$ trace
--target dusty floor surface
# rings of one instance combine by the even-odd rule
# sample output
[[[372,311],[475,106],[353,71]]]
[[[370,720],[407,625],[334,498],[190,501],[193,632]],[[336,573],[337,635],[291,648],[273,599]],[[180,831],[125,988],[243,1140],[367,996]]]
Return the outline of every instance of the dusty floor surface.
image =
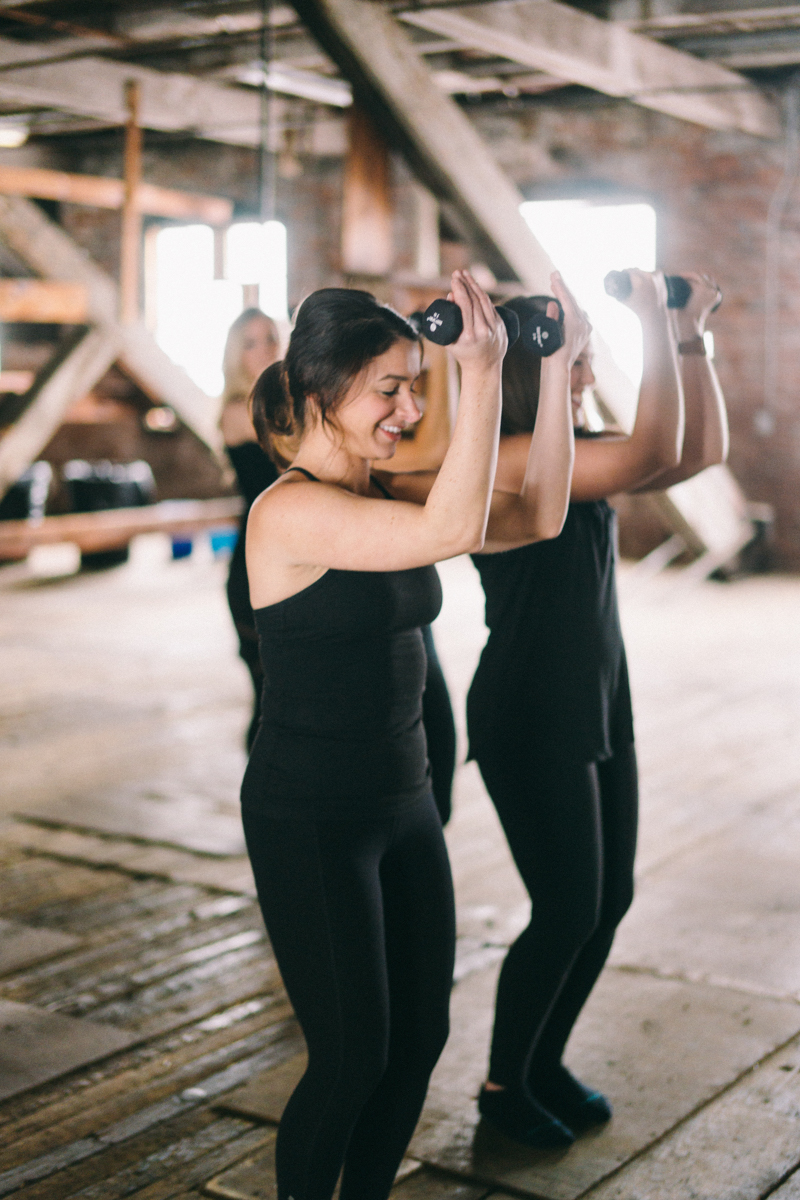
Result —
[[[16,1193],[37,1200],[218,1197],[259,1200],[275,1196],[271,1161],[275,1121],[297,1071],[302,1045],[257,913],[236,810],[250,683],[237,657],[223,592],[224,567],[201,548],[189,561],[169,562],[162,538],[139,538],[129,565],[97,575],[70,575],[63,548],[0,570],[0,754],[0,1196]],[[497,962],[526,917],[525,899],[474,764],[459,768],[455,816],[448,831],[459,905],[459,949],[451,1034],[397,1190],[398,1200],[470,1200],[510,1194],[564,1200],[586,1196],[604,1200],[800,1200],[800,580],[778,577],[689,586],[671,574],[645,584],[629,569],[622,573],[623,612],[635,697],[643,796],[637,899],[618,936],[611,962],[579,1022],[567,1056],[577,1073],[609,1093],[616,1107],[614,1121],[561,1156],[528,1153],[476,1127],[474,1096],[484,1071]],[[483,640],[481,592],[470,563],[460,559],[441,568],[447,596],[436,637],[458,713]]]

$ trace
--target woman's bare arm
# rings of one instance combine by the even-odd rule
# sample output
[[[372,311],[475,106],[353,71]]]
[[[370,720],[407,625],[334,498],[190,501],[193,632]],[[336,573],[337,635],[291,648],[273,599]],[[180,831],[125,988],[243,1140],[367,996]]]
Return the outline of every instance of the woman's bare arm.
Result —
[[[483,543],[496,462],[501,396],[501,365],[507,342],[505,328],[486,295],[465,272],[454,276],[453,295],[462,310],[464,330],[452,350],[462,369],[461,398],[452,442],[424,504],[393,503],[357,496],[332,483],[282,480],[262,494],[251,509],[247,534],[248,563],[254,604],[275,603],[276,570],[282,577],[297,567],[302,578],[329,568],[372,571],[402,570],[478,549]],[[293,594],[284,582],[277,590]],[[270,560],[269,570],[263,557],[265,552]]]
[[[553,275],[552,286],[565,312],[565,344],[558,352],[542,361],[536,422],[533,435],[523,435],[518,443],[524,457],[519,473],[513,481],[507,475],[492,494],[484,552],[490,553],[558,536],[562,528],[568,506],[574,445],[570,391],[570,367],[588,339],[591,326],[558,275]],[[434,472],[392,476],[390,482],[394,494],[422,503],[435,478]],[[548,315],[555,316],[558,308],[554,303]]]
[[[728,430],[727,415],[723,393],[712,361],[702,353],[688,353],[679,357],[685,401],[685,431],[680,462],[673,469],[659,473],[636,491],[661,490],[687,479],[708,467],[725,461],[728,453]],[[718,299],[718,289],[708,278],[695,272],[685,276],[692,283],[692,293],[686,308],[673,311],[678,343],[701,344],[707,318]]]
[[[642,321],[644,344],[644,368],[634,429],[630,435],[576,440],[570,499],[574,501],[594,500],[633,489],[659,473],[675,466],[680,459],[684,422],[683,399],[674,343],[666,307],[666,294],[663,277],[632,270],[633,291],[628,304]],[[525,433],[501,439],[495,487],[511,490],[520,486],[526,467],[531,437]]]
[[[585,346],[591,331],[589,322],[558,274],[552,276],[553,290],[564,311],[564,345],[558,352],[542,360],[536,421],[529,445],[521,487],[515,492],[504,491],[497,483],[492,499],[484,552],[491,553],[558,536],[562,529],[569,504],[575,447],[570,389],[570,375],[572,364]],[[551,313],[548,305],[548,315],[555,316],[558,308],[553,304]]]

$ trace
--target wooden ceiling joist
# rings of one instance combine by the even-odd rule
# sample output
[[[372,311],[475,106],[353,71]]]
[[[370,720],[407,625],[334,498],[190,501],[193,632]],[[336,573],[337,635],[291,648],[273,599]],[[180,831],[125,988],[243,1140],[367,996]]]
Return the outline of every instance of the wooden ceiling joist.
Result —
[[[130,80],[139,83],[141,91],[141,123],[144,128],[175,132],[185,131],[197,137],[234,144],[257,145],[260,139],[260,99],[257,90],[228,87],[186,74],[163,72],[94,56],[30,66],[8,66],[20,61],[21,44],[0,37],[0,103],[33,108],[50,108],[77,116],[91,118],[107,125],[121,126],[126,123],[125,87]]]
[[[55,200],[73,204],[112,209],[121,209],[124,197],[124,181],[120,179],[76,174],[48,169],[0,165],[0,194]],[[215,226],[229,224],[233,213],[233,203],[226,198],[193,193],[142,183],[137,190],[138,209],[145,215],[204,222]]]
[[[484,249],[494,272],[506,278],[518,277],[540,292],[548,284],[551,266],[518,210],[523,197],[494,160],[471,122],[451,98],[443,93],[405,31],[382,6],[362,0],[297,0],[295,7],[306,25],[352,84],[354,93],[393,145],[402,150],[423,184],[457,211],[457,215]]]
[[[402,20],[487,54],[494,54],[571,82],[692,122],[716,129],[733,129],[767,138],[778,138],[782,128],[778,111],[750,81],[729,69],[660,44],[618,25],[552,0],[499,0],[495,3],[436,8],[420,8],[402,13]]]

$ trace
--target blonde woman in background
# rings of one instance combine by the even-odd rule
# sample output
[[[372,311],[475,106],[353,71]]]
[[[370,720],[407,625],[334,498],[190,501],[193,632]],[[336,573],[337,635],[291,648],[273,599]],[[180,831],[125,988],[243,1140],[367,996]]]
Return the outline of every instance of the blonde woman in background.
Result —
[[[258,308],[246,308],[229,329],[223,357],[224,390],[220,426],[228,455],[235,472],[244,503],[239,538],[231,560],[227,586],[227,597],[239,641],[239,652],[251,675],[255,694],[252,718],[247,733],[247,749],[251,747],[259,722],[263,674],[250,599],[245,557],[245,534],[249,510],[255,498],[278,478],[279,470],[259,445],[250,414],[249,398],[254,384],[263,371],[280,357],[279,333],[275,322]]]

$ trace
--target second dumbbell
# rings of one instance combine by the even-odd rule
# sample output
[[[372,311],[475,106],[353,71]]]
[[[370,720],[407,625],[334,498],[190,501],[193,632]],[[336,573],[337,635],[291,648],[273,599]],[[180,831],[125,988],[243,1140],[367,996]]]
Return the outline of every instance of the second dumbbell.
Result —
[[[684,277],[676,275],[664,275],[667,292],[667,308],[682,309],[687,305],[692,293],[691,282]],[[607,294],[620,301],[627,299],[632,294],[632,284],[628,271],[610,271],[604,279],[604,286]],[[718,289],[719,297],[711,312],[716,311],[722,301],[722,292]]]

